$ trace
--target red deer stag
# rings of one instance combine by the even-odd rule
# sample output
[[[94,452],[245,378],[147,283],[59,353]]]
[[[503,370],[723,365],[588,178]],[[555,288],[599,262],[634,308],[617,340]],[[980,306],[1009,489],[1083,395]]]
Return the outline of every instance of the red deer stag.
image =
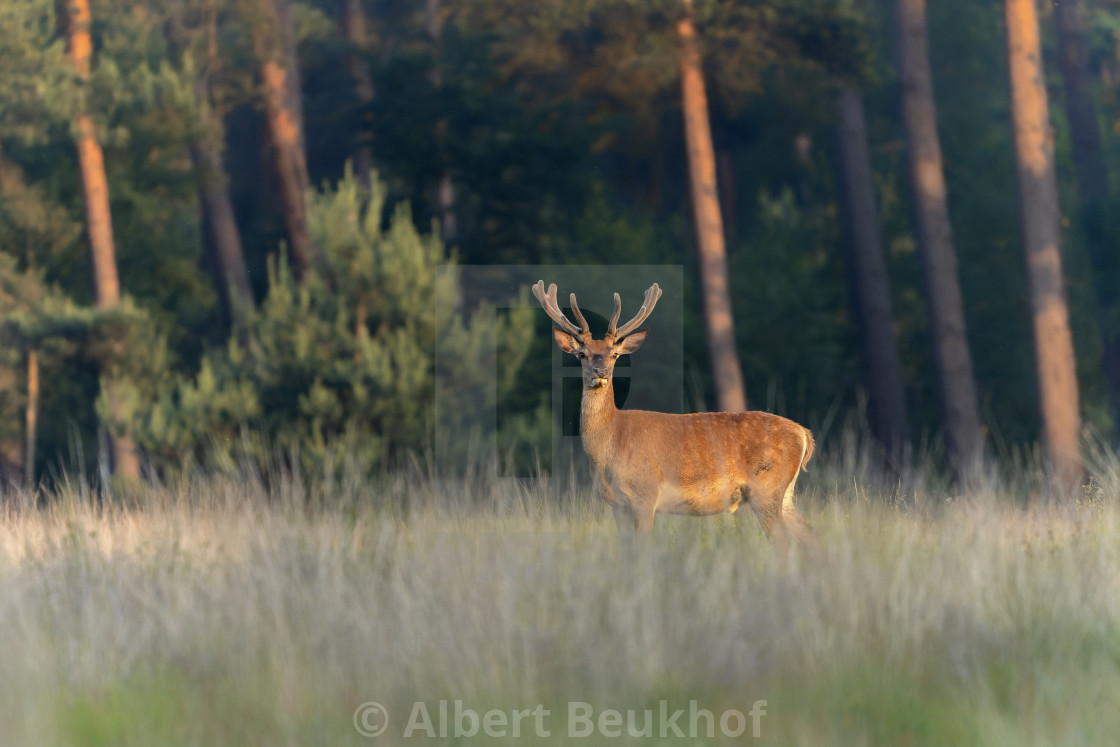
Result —
[[[603,340],[594,340],[572,293],[570,299],[572,312],[581,325],[577,328],[558,307],[555,283],[545,292],[542,280],[532,290],[546,312],[561,329],[553,328],[553,336],[559,348],[580,358],[583,377],[580,430],[584,447],[598,473],[605,498],[613,508],[620,526],[630,520],[640,533],[652,529],[655,513],[707,515],[736,511],[743,499],[749,503],[768,537],[784,546],[790,537],[802,537],[807,532],[794,504],[794,483],[814,451],[812,432],[787,418],[763,412],[676,414],[616,409],[612,378],[618,356],[635,352],[645,340],[649,328],[635,331],[649,316],[662,293],[656,282],[646,291],[642,307],[634,318],[618,328],[621,306],[620,294],[614,293],[614,312]]]

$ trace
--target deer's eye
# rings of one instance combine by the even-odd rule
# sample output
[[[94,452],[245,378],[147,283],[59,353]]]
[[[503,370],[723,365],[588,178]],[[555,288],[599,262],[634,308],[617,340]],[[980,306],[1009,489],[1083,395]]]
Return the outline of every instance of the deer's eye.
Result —
[[[576,353],[578,358],[582,359],[586,359],[587,355],[585,351],[580,350]]]

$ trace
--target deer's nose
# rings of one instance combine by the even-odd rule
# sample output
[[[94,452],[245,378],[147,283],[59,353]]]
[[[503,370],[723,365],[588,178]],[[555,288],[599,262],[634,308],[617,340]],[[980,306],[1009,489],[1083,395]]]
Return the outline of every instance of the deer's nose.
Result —
[[[605,361],[601,358],[597,358],[592,360],[591,371],[594,376],[598,378],[605,378],[607,375],[607,367]]]

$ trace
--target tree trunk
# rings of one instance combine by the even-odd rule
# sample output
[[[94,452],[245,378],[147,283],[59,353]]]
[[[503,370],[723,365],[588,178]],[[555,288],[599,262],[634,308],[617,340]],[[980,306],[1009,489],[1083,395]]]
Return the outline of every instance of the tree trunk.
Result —
[[[1065,89],[1065,99],[1080,195],[1084,201],[1102,202],[1108,195],[1108,175],[1102,155],[1101,139],[1096,109],[1090,91],[1090,74],[1084,27],[1081,14],[1081,0],[1064,0],[1054,5],[1060,51],[1060,67]]]
[[[1096,108],[1092,98],[1086,39],[1080,0],[1065,0],[1055,7],[1060,53],[1060,68],[1064,83],[1066,112],[1068,117],[1082,211],[1082,221],[1088,245],[1098,303],[1097,325],[1101,340],[1103,365],[1108,385],[1114,437],[1120,436],[1120,328],[1114,320],[1120,301],[1120,257],[1109,234],[1106,221],[1110,192]]]
[[[902,113],[906,137],[913,206],[917,225],[927,304],[950,460],[955,473],[961,479],[971,480],[983,459],[983,436],[972,363],[967,341],[965,317],[950,223],[929,61],[924,0],[897,0],[897,31]]]
[[[236,223],[226,177],[220,157],[209,144],[199,141],[190,148],[198,180],[198,191],[208,235],[207,245],[211,248],[211,266],[227,322],[236,330],[243,331],[255,306],[239,232]]]
[[[679,66],[681,75],[682,101],[699,261],[700,283],[718,410],[730,412],[744,411],[746,407],[743,377],[736,349],[733,318],[727,275],[728,271],[722,221],[717,191],[714,157],[705,86],[702,73],[691,0],[683,0],[687,11],[677,24]]]
[[[318,252],[310,236],[306,199],[310,184],[306,161],[301,108],[301,92],[292,34],[288,0],[260,0],[265,9],[264,22],[253,26],[254,47],[259,61],[268,129],[275,158],[291,258],[297,274],[302,277],[318,265]]]
[[[24,448],[26,438],[21,438],[21,434],[12,434],[6,437],[0,437],[0,479],[7,483],[17,483],[23,475],[26,462]],[[19,386],[19,377],[20,373],[18,368],[0,365],[0,392],[9,392],[14,396],[6,397],[0,407],[0,417],[4,417],[10,422],[18,422],[18,400],[14,393]]]
[[[848,246],[859,322],[864,378],[868,393],[869,420],[873,433],[896,463],[903,463],[908,456],[909,430],[902,373],[894,330],[889,281],[885,265],[862,99],[857,88],[845,87],[839,94],[836,101],[838,135],[849,238]]]
[[[1027,266],[1045,444],[1050,469],[1062,492],[1077,486],[1083,477],[1078,393],[1073,346],[1060,256],[1060,215],[1048,104],[1040,46],[1038,21],[1034,0],[1004,0],[1020,215]]]
[[[206,0],[207,62],[194,81],[194,92],[203,125],[203,129],[215,131],[211,136],[201,135],[190,143],[190,152],[197,182],[197,189],[204,233],[204,243],[208,264],[219,296],[225,321],[236,332],[244,344],[248,319],[255,307],[241,240],[229,191],[228,178],[221,158],[221,144],[224,138],[221,116],[215,109],[210,83],[212,77],[220,74],[221,63],[218,52],[217,4],[215,0]],[[174,48],[178,41],[168,28],[168,41]]]
[[[455,187],[449,170],[445,167],[439,177],[436,186],[436,200],[440,226],[440,238],[445,245],[454,243],[457,239],[457,219],[455,211]],[[440,61],[442,50],[442,27],[443,21],[440,10],[440,0],[426,0],[426,22],[433,46],[433,66],[431,77],[433,85],[437,90],[442,87],[442,73],[440,69]],[[447,136],[447,119],[442,119],[437,123],[435,135],[438,149],[443,152]]]
[[[102,309],[114,308],[120,302],[120,286],[115,255],[107,181],[102,150],[97,137],[96,124],[90,115],[83,113],[78,115],[75,127],[95,285],[97,306]],[[89,78],[92,46],[89,30],[91,21],[88,0],[71,0],[68,5],[68,39],[69,55],[79,78]],[[114,473],[128,481],[138,481],[140,477],[139,461],[134,441],[127,431],[112,438]],[[116,382],[110,380],[105,382],[113,418],[118,420],[121,412],[119,386]]]
[[[27,399],[25,425],[26,446],[24,453],[25,460],[24,479],[28,487],[33,486],[35,477],[35,467],[39,402],[39,365],[38,352],[36,348],[30,347],[27,353]]]
[[[360,0],[342,0],[341,17],[341,27],[345,38],[352,48],[351,53],[347,55],[347,65],[354,82],[358,100],[363,110],[363,123],[370,115],[368,110],[373,101],[375,93],[373,84],[366,62],[359,53],[367,49],[367,40],[365,28],[365,17]],[[373,163],[372,148],[364,141],[365,133],[358,135],[361,141],[354,152],[354,168],[360,183],[369,187]]]

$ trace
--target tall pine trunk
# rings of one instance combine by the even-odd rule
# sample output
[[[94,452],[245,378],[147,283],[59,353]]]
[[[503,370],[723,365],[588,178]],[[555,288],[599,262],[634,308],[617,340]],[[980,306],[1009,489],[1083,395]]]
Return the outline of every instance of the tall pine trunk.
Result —
[[[26,359],[27,377],[27,400],[25,418],[25,428],[26,446],[24,452],[24,479],[27,486],[34,486],[36,450],[38,436],[38,420],[40,396],[40,383],[38,349],[32,345],[27,351]]]
[[[351,51],[347,56],[347,65],[354,82],[358,102],[363,110],[363,123],[375,96],[373,83],[366,62],[361,55],[367,49],[366,21],[361,0],[341,0],[341,29],[346,40],[351,47]],[[369,187],[373,166],[372,147],[361,139],[354,152],[354,169],[361,184]],[[364,139],[367,134],[361,133],[359,137]]]
[[[201,134],[191,143],[190,151],[197,182],[197,189],[205,233],[204,240],[208,262],[227,324],[241,336],[245,335],[248,319],[255,307],[241,239],[229,190],[229,182],[221,156],[221,144],[224,138],[221,116],[215,109],[209,79],[220,72],[218,48],[217,9],[215,0],[207,0],[207,63],[204,74],[196,78],[194,88],[195,97],[201,118],[213,126],[201,128],[211,134]],[[174,37],[169,34],[169,40],[174,44]]]
[[[440,237],[444,244],[454,243],[458,236],[458,224],[455,208],[456,191],[450,172],[445,166],[438,177],[435,189],[436,202],[439,219]],[[431,81],[437,91],[443,86],[441,68],[443,19],[440,7],[440,0],[426,0],[426,25],[433,47]],[[446,145],[448,124],[446,119],[442,119],[437,123],[435,135],[437,147],[440,151],[445,151]]]
[[[318,265],[318,252],[311,239],[308,221],[307,194],[310,184],[305,153],[300,86],[288,0],[259,0],[264,10],[262,22],[253,26],[254,47],[259,61],[268,130],[275,159],[291,258],[298,275],[304,276]]]
[[[972,363],[967,339],[964,309],[950,222],[929,59],[924,0],[898,0],[896,16],[902,115],[906,138],[912,197],[922,264],[927,305],[950,461],[958,478],[972,479],[983,459],[983,435]]]
[[[886,449],[892,461],[900,466],[906,461],[909,444],[909,428],[902,372],[894,330],[890,288],[884,257],[863,106],[859,90],[845,86],[836,99],[837,127],[849,238],[848,245],[859,326],[864,380],[868,395],[868,417],[873,434]]]
[[[1027,268],[1045,446],[1049,467],[1061,490],[1066,491],[1078,485],[1083,475],[1080,435],[1078,387],[1060,251],[1061,229],[1051,127],[1040,45],[1038,20],[1034,0],[1003,0],[1009,60],[1012,114],[1018,183],[1019,209]]]
[[[120,285],[116,262],[106,174],[95,122],[88,113],[79,113],[75,123],[75,129],[95,285],[97,306],[102,309],[114,308],[120,302]],[[70,0],[67,5],[68,19],[67,27],[69,56],[79,77],[86,79],[90,76],[92,45],[90,31],[91,19],[88,0]],[[134,441],[126,428],[125,433],[112,436],[113,473],[127,481],[136,482],[140,477],[140,464]],[[122,413],[120,385],[116,382],[105,380],[106,394],[112,417],[119,422]]]
[[[1120,306],[1120,256],[1107,228],[1106,216],[1110,199],[1109,181],[1096,108],[1092,98],[1087,44],[1081,9],[1081,0],[1065,0],[1055,7],[1060,53],[1060,67],[1064,85],[1066,111],[1069,125],[1084,227],[1093,273],[1098,305],[1097,324],[1101,340],[1103,365],[1108,385],[1114,437],[1120,436],[1120,326],[1114,320]]]
[[[744,411],[747,407],[742,373],[736,349],[724,235],[716,181],[714,152],[708,113],[708,106],[691,0],[683,0],[687,11],[677,24],[678,54],[682,91],[682,102],[699,261],[700,283],[712,371],[719,410],[729,412]]]
[[[190,147],[198,182],[199,201],[205,215],[206,239],[211,269],[227,321],[234,330],[243,331],[255,306],[241,240],[228,187],[228,181],[219,155],[209,143],[201,140]]]

